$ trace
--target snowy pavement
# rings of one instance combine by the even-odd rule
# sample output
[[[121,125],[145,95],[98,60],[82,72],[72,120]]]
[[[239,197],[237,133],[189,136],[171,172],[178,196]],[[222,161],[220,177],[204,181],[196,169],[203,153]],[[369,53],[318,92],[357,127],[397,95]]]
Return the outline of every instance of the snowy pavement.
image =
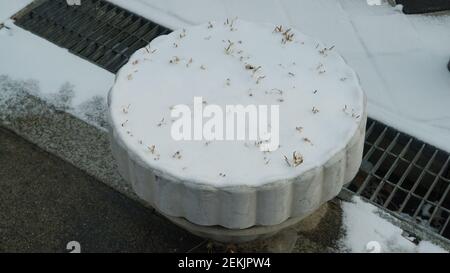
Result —
[[[370,116],[450,152],[450,74],[446,69],[450,53],[450,15],[404,15],[398,10],[386,5],[369,7],[363,0],[314,0],[272,0],[248,1],[194,0],[190,2],[170,0],[108,0],[171,28],[178,28],[211,20],[218,20],[237,16],[243,19],[276,24],[290,25],[336,48],[359,74],[363,88],[368,95]],[[0,22],[7,26],[0,29],[0,109],[5,99],[11,99],[18,87],[40,97],[73,114],[96,125],[102,126],[97,119],[90,119],[92,113],[99,114],[106,101],[106,95],[114,80],[114,75],[72,54],[67,51],[16,26],[8,18],[32,0],[2,0],[0,4]],[[365,251],[367,239],[379,242],[384,251],[426,252],[443,250],[424,242],[416,246],[401,236],[401,230],[377,215],[374,207],[361,201],[353,203],[344,203],[344,227],[348,233],[343,242],[345,248],[356,252]]]
[[[53,44],[16,26],[10,19],[4,22],[5,27],[0,30],[0,58],[1,62],[0,69],[0,106],[8,100],[14,99],[15,92],[22,85],[27,85],[29,92],[55,105],[57,109],[63,110],[75,115],[84,120],[100,127],[104,124],[104,113],[98,110],[106,109],[106,96],[115,79],[113,74],[84,60]]]
[[[421,241],[417,244],[414,243],[412,238],[403,235],[403,230],[382,217],[383,213],[374,206],[361,200],[359,197],[355,197],[351,202],[342,202],[343,218],[343,227],[345,234],[340,242],[341,251],[348,251],[354,253],[367,253],[365,252],[385,253],[392,252],[397,253],[401,252],[412,253],[448,253],[447,251],[436,245],[428,241]]]
[[[22,9],[33,1],[34,0],[2,0],[0,4],[0,24],[8,19],[13,15]]]

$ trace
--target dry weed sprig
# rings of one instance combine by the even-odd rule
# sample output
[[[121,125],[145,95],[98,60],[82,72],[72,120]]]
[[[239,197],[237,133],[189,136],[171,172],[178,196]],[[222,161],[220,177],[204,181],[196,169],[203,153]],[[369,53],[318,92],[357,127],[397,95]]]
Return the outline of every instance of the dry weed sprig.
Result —
[[[288,157],[284,155],[285,162],[286,162],[289,167],[293,167],[292,166],[288,158],[286,158]]]
[[[161,118],[163,119],[156,125],[159,127],[160,127],[165,124],[165,118]]]
[[[147,146],[148,150],[153,154],[155,153],[156,149],[155,145],[151,145],[153,146]]]
[[[128,114],[129,112],[129,110],[131,106],[131,104],[126,105],[128,106],[122,108],[122,111],[124,114]]]
[[[273,31],[274,32],[279,33],[283,32],[283,28],[282,25],[277,26],[279,25],[277,25]]]
[[[292,164],[291,161],[287,156],[284,156],[285,161],[289,167],[297,167],[303,163],[304,161],[304,160],[303,156],[299,153],[295,151],[294,150],[292,157]]]
[[[284,32],[283,33],[282,43],[285,44],[288,42],[292,42],[293,41],[294,33],[292,33],[290,28],[288,29]]]
[[[181,159],[182,157],[181,153],[182,152],[178,151],[174,153],[172,157],[176,159]]]
[[[334,49],[335,46],[334,45],[328,48],[326,48],[326,47],[320,50],[319,51],[320,54],[326,57],[327,56],[327,52],[328,52]]]
[[[225,49],[225,53],[228,55],[230,55],[233,51],[232,46],[233,48],[234,43],[229,40],[228,41],[229,44],[228,45]]]
[[[249,70],[253,70],[255,67],[254,66],[250,64],[246,64],[245,67],[245,69]]]
[[[191,57],[187,63],[186,62],[186,67],[188,67],[193,63],[193,59]]]
[[[259,84],[261,81],[262,80],[267,77],[265,76],[259,76],[256,81],[256,84]]]
[[[311,145],[313,145],[312,141],[308,138],[306,136],[305,138],[304,136],[303,141],[310,144]]]
[[[186,37],[186,29],[183,29],[181,34],[180,32],[179,38],[181,39],[185,37]]]
[[[169,59],[169,63],[174,64],[178,64],[180,62],[180,58],[178,56],[174,56],[170,61]]]
[[[293,152],[293,163],[294,167],[296,167],[300,165],[304,162],[303,156],[299,153],[295,152]]]

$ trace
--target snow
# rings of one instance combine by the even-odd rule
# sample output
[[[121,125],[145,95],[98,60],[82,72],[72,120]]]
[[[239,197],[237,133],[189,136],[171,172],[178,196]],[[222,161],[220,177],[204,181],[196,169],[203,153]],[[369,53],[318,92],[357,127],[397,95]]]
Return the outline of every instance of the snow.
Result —
[[[332,48],[327,47],[293,29],[294,40],[282,43],[283,34],[274,31],[276,25],[262,25],[235,20],[228,23],[215,22],[176,31],[151,43],[149,48],[139,50],[121,70],[111,94],[110,108],[113,126],[117,128],[128,149],[139,155],[148,165],[199,183],[230,186],[236,184],[259,185],[287,178],[295,177],[308,170],[322,165],[338,152],[344,149],[359,127],[364,117],[364,96],[355,73]],[[206,107],[211,104],[221,106],[224,110],[226,105],[279,105],[279,140],[280,148],[271,152],[262,152],[256,143],[257,139],[243,141],[229,140],[217,140],[207,144],[205,140],[175,141],[171,135],[172,118],[171,110],[179,104],[187,105],[192,109],[194,97],[202,97]],[[284,155],[291,158],[294,151],[302,155],[305,162],[296,167],[287,165]],[[148,148],[154,145],[158,154],[157,161]],[[271,121],[270,126],[276,131],[276,121]],[[172,157],[178,150],[181,154],[181,158]],[[233,117],[233,113],[225,113],[225,119]],[[223,127],[223,136],[227,133]],[[220,173],[227,175],[221,178]]]
[[[8,19],[13,15],[32,2],[34,0],[1,0],[0,3],[0,24]]]
[[[58,109],[67,111],[93,124],[101,127],[105,126],[106,95],[114,81],[114,75],[70,53],[65,49],[59,47],[14,25],[11,20],[6,20],[4,28],[0,29],[0,74],[3,88],[9,90],[9,92],[4,91],[0,96],[0,100],[6,101],[6,96],[11,97],[13,92],[18,89],[25,82],[34,82],[33,89],[28,88],[29,92],[42,98],[52,104]]]
[[[436,245],[431,242],[423,240],[417,245],[407,238],[403,236],[403,230],[382,217],[382,212],[372,205],[363,201],[359,197],[355,197],[351,202],[342,202],[343,216],[343,226],[345,230],[345,235],[341,242],[342,250],[345,251],[360,253],[369,252],[372,250],[378,250],[381,252],[397,252],[420,253],[448,253],[447,251]],[[376,249],[378,245],[380,248]]]
[[[405,15],[397,8],[391,7],[384,1],[371,0],[367,1],[359,0],[261,0],[244,1],[200,0],[189,1],[175,0],[109,0],[168,27],[175,29],[219,19],[236,17],[252,21],[293,26],[304,33],[317,38],[329,45],[334,45],[360,77],[362,86],[368,97],[368,110],[370,116],[398,129],[450,152],[450,106],[450,75],[446,67],[449,60],[450,29],[450,15]]]
[[[381,5],[386,2],[384,1],[386,0],[367,0],[367,4],[371,6],[376,5]]]
[[[450,42],[450,15],[403,15],[400,8],[391,8],[380,0],[342,0],[335,1],[323,0],[255,0],[249,1],[193,0],[189,2],[180,0],[108,0],[168,27],[175,29],[224,18],[241,18],[254,21],[275,24],[291,25],[307,34],[318,38],[330,45],[334,45],[352,67],[356,68],[369,101],[369,112],[371,116],[410,134],[450,151],[449,135],[450,131],[450,76],[445,69],[449,56],[448,46]],[[114,80],[114,75],[16,26],[8,19],[33,0],[0,0],[0,26],[3,22],[8,28],[0,28],[0,108],[4,109],[2,104],[20,94],[32,94],[41,97],[59,108],[72,113],[96,125],[104,125],[105,97]],[[402,235],[402,230],[380,216],[381,212],[371,205],[355,197],[352,203],[343,203],[345,236],[342,242],[345,249],[354,252],[367,252],[367,243],[374,241],[380,242],[383,252],[446,252],[441,248],[428,241],[421,241],[417,246]]]

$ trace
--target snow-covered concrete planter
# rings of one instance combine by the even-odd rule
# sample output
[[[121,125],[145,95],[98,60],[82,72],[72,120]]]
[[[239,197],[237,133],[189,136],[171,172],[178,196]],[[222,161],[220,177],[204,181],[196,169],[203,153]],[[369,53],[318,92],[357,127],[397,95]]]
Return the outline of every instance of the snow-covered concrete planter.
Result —
[[[207,227],[220,226],[226,229],[241,230],[252,228],[261,233],[273,232],[294,223],[312,213],[320,206],[337,195],[343,186],[355,176],[361,163],[366,120],[366,100],[357,77],[331,45],[327,47],[297,31],[281,26],[258,25],[240,20],[229,20],[225,22],[213,22],[174,32],[156,39],[148,46],[136,52],[118,74],[109,95],[110,132],[113,152],[118,162],[119,171],[131,184],[138,196],[175,222],[192,230],[199,225],[198,234],[208,235]],[[171,111],[180,104],[192,105],[195,97],[203,97],[203,105],[279,105],[279,148],[272,151],[261,151],[261,141],[187,140],[177,141],[172,138],[171,129],[175,120],[171,117]]]

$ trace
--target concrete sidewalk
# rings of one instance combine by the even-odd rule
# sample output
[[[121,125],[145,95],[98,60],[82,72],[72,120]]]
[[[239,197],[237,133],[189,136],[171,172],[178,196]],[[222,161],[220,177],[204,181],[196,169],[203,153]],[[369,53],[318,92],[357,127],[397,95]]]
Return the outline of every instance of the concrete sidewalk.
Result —
[[[126,197],[71,165],[27,142],[10,131],[0,128],[0,252],[68,252],[65,247],[69,241],[77,241],[81,244],[82,252],[187,252],[205,241],[187,233],[138,203]]]

